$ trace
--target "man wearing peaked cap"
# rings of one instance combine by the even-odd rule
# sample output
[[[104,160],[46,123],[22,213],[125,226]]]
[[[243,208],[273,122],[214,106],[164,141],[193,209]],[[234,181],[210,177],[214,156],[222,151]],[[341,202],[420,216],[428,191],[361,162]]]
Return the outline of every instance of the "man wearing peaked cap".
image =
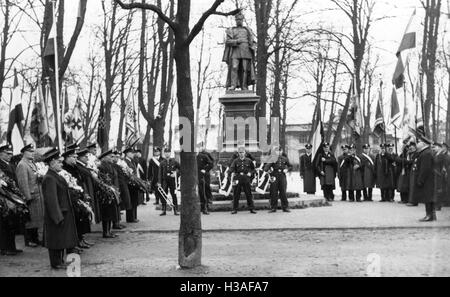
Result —
[[[212,203],[212,194],[210,184],[210,172],[213,168],[214,164],[214,160],[211,154],[203,148],[198,154],[196,160],[197,160],[198,178],[198,189],[200,200],[201,208],[201,212],[205,215],[209,215],[209,211],[208,208],[210,203]]]
[[[335,188],[335,181],[337,170],[337,163],[336,159],[330,149],[330,143],[324,143],[323,146],[324,152],[320,153],[317,159],[316,170],[319,173],[321,186],[324,194],[324,198],[328,201],[334,201],[334,195],[333,191]]]
[[[416,152],[412,167],[413,183],[411,198],[410,202],[414,204],[421,203],[425,204],[426,216],[419,221],[423,222],[428,222],[437,220],[436,213],[436,201],[437,203],[435,192],[435,175],[433,171],[434,156],[432,150],[426,137],[417,137]]]
[[[392,164],[394,160],[393,156],[386,151],[390,144],[381,144],[380,146],[381,152],[375,157],[375,168],[377,185],[381,192],[381,202],[387,202],[391,201],[392,197],[391,192],[394,188],[394,177]]]
[[[45,240],[45,246],[49,252],[50,264],[53,269],[65,269],[66,267],[63,260],[64,250],[71,251],[77,246],[78,242],[73,204],[70,199],[69,190],[67,183],[59,174],[62,169],[62,161],[59,150],[55,148],[47,152],[42,159],[48,164],[49,168],[43,180],[42,185],[43,200],[45,201],[45,216],[44,220]]]
[[[160,165],[163,160],[163,158],[161,155],[161,148],[155,146],[153,149],[153,156],[150,161],[149,163],[147,176],[151,182],[151,189],[155,196],[155,201],[154,205],[158,205],[160,201],[164,199],[161,195],[158,190],[159,175]]]
[[[11,163],[11,159],[13,154],[12,146],[8,144],[0,147],[0,170],[2,170],[8,177],[16,182],[17,182],[17,178],[15,173],[15,169]]]
[[[34,153],[35,149],[34,145],[33,144],[29,144],[25,146],[21,149],[21,153],[24,154],[25,152],[29,152]]]
[[[62,168],[70,174],[76,181],[78,186],[82,187],[84,194],[85,189],[83,188],[83,177],[77,165],[77,161],[76,146],[71,145],[66,150],[62,155],[64,159]],[[84,249],[91,247],[86,244],[84,239],[84,235],[91,232],[89,216],[84,213],[77,206],[74,210],[75,219],[78,238],[78,247]],[[87,202],[84,195],[77,195],[71,192],[71,198],[74,205],[76,205],[80,202]]]
[[[300,157],[300,175],[303,180],[303,191],[308,194],[314,195],[316,191],[316,179],[315,168],[313,162],[313,158],[311,148],[312,150],[312,145],[308,143],[305,147],[307,152]]]
[[[19,188],[23,194],[28,205],[31,220],[26,223],[25,230],[25,245],[31,247],[37,247],[41,242],[39,239],[39,234],[42,233],[42,229],[44,221],[44,203],[40,191],[40,187],[38,181],[37,168],[34,162],[34,144],[29,144],[23,147],[21,151],[23,155],[21,160],[18,164],[16,170],[16,174]]]
[[[139,192],[140,192],[138,187],[133,185],[128,184],[128,189],[129,193],[130,201],[129,207],[126,208],[126,223],[136,223],[140,221],[137,218],[137,211]],[[128,146],[123,152],[125,156],[124,161],[128,167],[132,169],[132,174],[136,176],[137,169],[133,161],[134,155],[134,150],[132,146]]]
[[[100,161],[101,160],[108,156],[113,154],[113,151],[111,150],[107,150],[106,152],[102,153],[99,157]]]
[[[373,201],[372,198],[373,189],[375,185],[375,180],[376,176],[375,167],[374,157],[370,153],[370,144],[363,144],[363,152],[361,156],[361,160],[363,176],[363,183],[364,187],[363,191],[364,201]]]
[[[176,183],[178,182],[178,178],[180,170],[180,164],[174,159],[176,158],[171,158],[171,150],[167,146],[164,150],[164,158],[160,164],[159,178],[159,182],[164,190],[165,193],[170,193],[174,207],[173,211],[175,216],[178,216],[178,201],[176,193]],[[162,211],[161,216],[166,215],[166,211],[167,207],[166,202],[163,198],[162,203]]]
[[[103,238],[115,238],[116,236],[111,230],[113,225],[117,225],[119,221],[120,217],[119,200],[117,196],[113,200],[108,203],[101,203],[101,217],[103,233]],[[113,161],[113,157],[114,155],[112,150],[105,151],[100,157],[101,162],[98,167],[100,179],[105,183],[118,189],[120,188],[118,173],[114,166]],[[103,178],[108,176],[108,179]]]
[[[348,168],[345,161],[346,159],[349,155],[349,146],[345,144],[341,146],[343,153],[337,158],[338,168],[337,175],[338,173],[339,185],[340,185],[342,194],[341,201],[346,201],[348,196],[347,194],[349,190],[347,186],[348,182],[349,172],[348,173]]]

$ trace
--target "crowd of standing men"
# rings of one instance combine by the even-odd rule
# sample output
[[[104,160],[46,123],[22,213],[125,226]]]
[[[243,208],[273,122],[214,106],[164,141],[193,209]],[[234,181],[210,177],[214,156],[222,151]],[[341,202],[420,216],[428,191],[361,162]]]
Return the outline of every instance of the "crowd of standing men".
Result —
[[[149,193],[156,190],[155,184],[148,182],[158,178],[141,155],[141,151],[135,148],[134,143],[121,152],[114,150],[108,150],[97,157],[97,144],[90,144],[81,149],[77,144],[67,146],[62,153],[56,148],[47,149],[43,155],[37,156],[34,146],[30,144],[22,148],[20,156],[14,158],[11,145],[0,146],[0,245],[1,255],[13,256],[24,252],[16,248],[15,238],[17,234],[24,234],[25,246],[33,248],[40,246],[46,247],[49,252],[50,264],[53,269],[64,269],[67,265],[64,261],[64,253],[80,253],[94,245],[86,240],[85,235],[91,232],[92,223],[102,224],[103,238],[114,238],[118,236],[112,231],[127,227],[122,223],[122,213],[126,213],[126,223],[137,223],[137,206],[149,202]]]
[[[432,143],[423,133],[417,132],[415,136],[410,137],[404,141],[400,155],[394,152],[395,145],[386,143],[380,144],[380,152],[375,156],[371,154],[371,148],[369,144],[363,145],[363,154],[357,154],[355,145],[342,145],[343,154],[336,158],[330,149],[330,143],[323,144],[324,151],[315,159],[312,155],[312,145],[306,145],[306,153],[300,157],[300,173],[304,183],[304,192],[310,194],[316,194],[316,177],[319,177],[324,196],[329,201],[333,201],[337,176],[341,190],[341,200],[353,202],[373,201],[373,188],[378,187],[381,193],[381,202],[394,202],[395,192],[400,193],[400,203],[410,206],[416,206],[420,203],[425,204],[426,216],[420,220],[425,222],[437,220],[436,211],[450,201],[450,156],[447,144]]]

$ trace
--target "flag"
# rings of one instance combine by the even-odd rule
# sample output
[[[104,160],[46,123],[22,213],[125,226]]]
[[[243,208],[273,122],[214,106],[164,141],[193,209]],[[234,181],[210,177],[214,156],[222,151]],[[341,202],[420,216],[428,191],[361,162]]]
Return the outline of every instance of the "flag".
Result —
[[[414,99],[415,103],[415,129],[423,128],[424,127],[423,114],[423,110],[421,101],[420,88],[420,82],[418,82],[418,86],[416,88],[416,95]]]
[[[358,138],[361,136],[363,127],[363,120],[362,111],[360,107],[359,106],[359,97],[356,84],[356,79],[354,79],[351,93],[350,106],[350,113],[347,119],[347,123],[349,127],[353,130],[355,137]]]
[[[132,88],[131,86],[129,93],[127,101],[126,110],[126,123],[125,121],[126,129],[126,134],[125,132],[126,140],[126,145],[129,145],[133,140],[136,135],[137,130],[136,129],[136,123],[134,107],[133,103],[134,101]]]
[[[82,123],[82,114],[81,101],[79,97],[78,97],[72,112],[71,130],[73,142],[78,143],[82,142],[81,141],[84,137],[84,131]]]
[[[21,150],[24,146],[23,136],[24,130],[23,125],[24,117],[22,108],[21,95],[21,91],[19,87],[18,79],[16,70],[14,70],[14,83],[12,91],[12,95],[10,107],[9,121],[7,133],[7,139],[9,143],[13,146],[13,155],[19,155]]]
[[[400,111],[398,99],[397,94],[397,92],[395,88],[393,88],[391,99],[391,116],[390,123],[396,127],[398,128],[399,127],[399,123],[398,122],[400,119]]]
[[[53,22],[47,41],[44,51],[44,59],[50,66],[54,71],[55,68],[55,58],[56,50],[55,52],[56,36],[56,18],[54,18],[55,22]]]
[[[105,110],[104,103],[103,99],[101,99],[99,116],[98,119],[98,125],[97,142],[100,148],[104,149],[106,142],[106,129],[105,114]]]
[[[416,13],[416,9],[414,9],[412,16],[411,16],[408,24],[401,42],[398,50],[397,51],[396,55],[399,56],[403,51],[417,47],[416,46],[416,33],[415,28],[413,23],[415,20]]]
[[[73,112],[70,111],[68,94],[67,89],[67,87],[64,87],[64,92],[61,93],[61,110],[63,110],[62,115],[62,125],[64,129],[62,130],[64,140],[69,143],[73,143],[74,139],[71,138],[73,117]]]
[[[404,72],[405,74],[405,64],[404,66],[402,55],[399,55],[398,57],[397,64],[395,69],[392,83],[396,86],[394,87],[398,89],[403,87],[405,82],[405,77]]]
[[[45,112],[45,116],[47,123],[48,131],[48,135],[51,141],[55,142],[57,136],[56,127],[56,118],[54,112],[53,105],[53,101],[51,95],[50,83],[45,84],[45,93],[46,95],[44,99],[47,107],[43,112]]]
[[[35,95],[35,100],[34,107],[30,124],[30,134],[34,141],[38,144],[42,142],[49,133],[47,117],[46,116],[46,110],[47,108],[44,100],[40,83],[39,82]]]
[[[312,144],[312,157],[313,155],[312,161],[313,159],[312,164],[315,164],[317,158],[319,154],[321,154],[323,151],[324,131],[323,124],[321,120],[318,123],[316,130],[313,136],[311,146]]]
[[[416,33],[415,22],[416,10],[414,10],[406,29],[399,47],[396,53],[397,58],[397,62],[393,77],[393,83],[397,89],[404,87],[405,77],[405,61],[405,57],[407,57],[407,54],[405,54],[405,51],[412,49],[416,47]]]
[[[385,127],[383,115],[382,110],[382,89],[380,88],[379,94],[379,98],[377,103],[376,118],[374,126],[373,134],[378,137],[381,137],[385,131]]]

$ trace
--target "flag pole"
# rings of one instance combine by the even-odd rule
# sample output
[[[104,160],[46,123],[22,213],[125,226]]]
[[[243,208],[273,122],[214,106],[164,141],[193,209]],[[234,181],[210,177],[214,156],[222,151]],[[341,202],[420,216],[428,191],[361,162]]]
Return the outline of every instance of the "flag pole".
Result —
[[[62,140],[61,120],[60,101],[59,78],[59,64],[58,51],[56,34],[54,40],[55,63],[54,71],[55,73],[55,79],[56,101],[56,112],[57,112],[56,116],[57,132],[58,146],[61,153],[63,149]],[[52,0],[53,14],[55,30],[55,32],[57,32],[57,21],[56,4],[57,0]]]
[[[381,114],[382,116],[384,129],[383,130],[384,141],[385,143],[387,142],[386,129],[387,128],[386,125],[384,114],[384,107],[383,100],[383,96],[380,96],[380,104]],[[381,80],[380,83],[380,91],[382,94],[383,90],[383,80]]]

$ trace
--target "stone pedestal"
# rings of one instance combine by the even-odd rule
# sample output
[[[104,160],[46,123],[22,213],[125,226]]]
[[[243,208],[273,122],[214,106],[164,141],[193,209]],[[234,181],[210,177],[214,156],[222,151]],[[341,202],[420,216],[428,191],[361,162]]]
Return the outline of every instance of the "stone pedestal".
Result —
[[[226,153],[235,153],[239,144],[244,143],[247,150],[251,153],[255,153],[259,151],[259,146],[257,134],[258,132],[258,126],[256,116],[256,105],[261,98],[252,91],[227,91],[225,95],[219,98],[219,102],[224,106],[223,128],[222,133],[223,137],[222,144],[219,144],[219,150]],[[239,124],[241,126],[241,134],[238,133]],[[230,120],[238,124],[238,126],[233,124]],[[243,134],[245,134],[245,137],[239,137]],[[243,129],[245,129],[245,133],[243,133]]]

